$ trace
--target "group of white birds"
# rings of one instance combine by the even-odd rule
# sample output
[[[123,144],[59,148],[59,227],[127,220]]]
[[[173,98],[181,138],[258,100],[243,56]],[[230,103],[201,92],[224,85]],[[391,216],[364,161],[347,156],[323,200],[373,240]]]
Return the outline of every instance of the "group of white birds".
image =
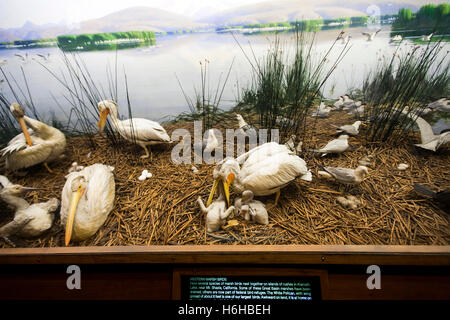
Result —
[[[373,41],[377,35],[382,29],[378,29],[377,31],[373,32],[362,32],[362,35],[366,36],[366,40],[369,42]],[[343,44],[347,44],[351,40],[352,36],[353,35],[345,34],[345,32],[341,32],[340,36],[339,34],[338,40],[341,40],[342,45]],[[398,34],[392,37],[389,42],[392,43],[401,42],[403,39],[402,35]],[[427,42],[431,41],[432,37],[433,37],[434,33],[432,33],[428,35],[423,35],[420,37],[422,41]]]
[[[115,196],[114,168],[106,165],[97,163],[86,167],[80,166],[76,163],[72,163],[61,194],[60,222],[65,228],[65,245],[69,244],[71,240],[80,241],[88,238],[95,234],[102,225],[113,208]],[[11,171],[27,168],[41,163],[52,173],[48,163],[60,158],[66,146],[66,139],[64,134],[59,130],[44,123],[26,116],[21,106],[16,103],[12,103],[10,110],[19,123],[22,133],[13,138],[4,149],[0,150],[0,155],[5,161],[5,169]],[[0,199],[15,209],[15,216],[12,222],[0,228],[0,237],[7,238],[12,235],[17,235],[25,237],[36,237],[50,228],[53,222],[52,212],[58,208],[60,200],[52,199],[46,202],[31,205],[19,196],[25,191],[32,189],[13,184],[5,176],[0,176]],[[171,140],[163,127],[157,122],[145,119],[137,118],[122,121],[118,119],[117,103],[106,100],[98,103],[99,117],[98,127],[100,132],[104,129],[108,115],[110,115],[113,128],[125,139],[138,144],[144,149],[145,154],[142,158],[149,158],[148,146],[160,143],[166,143]],[[144,172],[147,179],[152,173]]]
[[[281,189],[298,178],[307,181],[312,181],[312,174],[305,162],[298,154],[302,151],[299,143],[296,148],[293,138],[285,144],[271,142],[262,144],[235,158],[228,157],[217,164],[213,172],[214,182],[206,206],[198,199],[201,211],[205,213],[207,230],[211,232],[219,229],[231,213],[242,214],[245,219],[264,224],[268,224],[268,215],[264,205],[252,197],[276,194],[275,206],[279,200]],[[65,229],[65,245],[69,244],[71,240],[80,241],[88,238],[95,234],[104,223],[113,208],[115,196],[114,167],[98,163],[85,167],[73,162],[61,194],[60,223]],[[23,132],[12,139],[4,149],[0,150],[0,154],[5,160],[5,169],[13,171],[30,167],[41,163],[52,173],[48,163],[60,158],[66,146],[66,139],[63,133],[57,129],[26,116],[20,105],[13,103],[9,109],[17,119]],[[0,176],[0,198],[15,209],[14,220],[0,228],[0,236],[6,239],[13,234],[25,237],[36,237],[50,228],[53,222],[53,213],[59,206],[59,200],[54,198],[42,203],[30,204],[20,196],[23,192],[35,189],[13,184],[5,176]],[[118,105],[109,99],[98,103],[99,117],[98,126],[100,133],[104,129],[109,114],[112,127],[125,139],[142,147],[145,153],[142,158],[149,158],[148,146],[171,142],[168,134],[158,122],[140,118],[118,120]],[[362,121],[358,120],[352,124],[335,127],[339,137],[330,141],[322,148],[310,150],[323,156],[343,153],[349,148],[348,137],[358,135]],[[368,169],[364,164],[354,169],[325,166],[320,166],[319,176],[333,179],[341,184],[358,185],[368,176]],[[420,117],[414,118],[421,132],[422,143],[416,146],[435,151],[442,145],[450,141],[450,132],[444,132],[439,135],[434,135],[430,125]],[[312,112],[318,117],[333,110],[357,110],[364,106],[360,101],[354,101],[344,94],[329,108],[323,103]],[[218,141],[213,130],[209,130],[202,147],[210,151],[217,147]],[[449,99],[441,99],[427,106],[434,110],[449,111]],[[237,115],[239,129],[246,131],[255,129],[246,123],[241,115]],[[231,206],[230,193],[230,186],[242,196]],[[152,175],[144,170],[142,176],[144,180]],[[219,191],[219,197],[214,201],[215,192]]]

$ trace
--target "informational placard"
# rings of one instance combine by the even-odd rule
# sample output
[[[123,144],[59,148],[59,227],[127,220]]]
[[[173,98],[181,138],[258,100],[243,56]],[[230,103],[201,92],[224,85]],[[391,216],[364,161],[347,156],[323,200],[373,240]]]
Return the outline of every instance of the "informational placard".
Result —
[[[181,293],[182,299],[191,300],[272,300],[303,300],[308,301],[320,299],[320,277],[306,277],[262,276],[182,276],[181,281]]]

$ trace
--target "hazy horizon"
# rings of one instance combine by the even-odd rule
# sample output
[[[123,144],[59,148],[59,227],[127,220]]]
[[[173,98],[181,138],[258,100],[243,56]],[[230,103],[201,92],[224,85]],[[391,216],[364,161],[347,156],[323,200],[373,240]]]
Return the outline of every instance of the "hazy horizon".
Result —
[[[69,25],[87,20],[100,18],[111,13],[131,7],[142,6],[160,9],[179,14],[195,19],[199,18],[226,10],[230,10],[242,6],[265,2],[265,0],[154,0],[150,1],[146,0],[131,0],[127,1],[117,0],[41,0],[37,1],[19,0],[0,0],[0,28],[6,29],[11,28],[18,28],[24,25],[28,21],[38,25],[53,24],[62,24]],[[404,3],[413,4],[419,7],[426,3],[442,3],[447,1],[433,0],[391,0],[383,3]],[[320,3],[320,0],[309,0],[308,3],[316,2]],[[294,2],[302,3],[302,0],[291,0]],[[378,3],[383,0],[375,0],[374,3]],[[348,1],[354,3],[359,1]]]

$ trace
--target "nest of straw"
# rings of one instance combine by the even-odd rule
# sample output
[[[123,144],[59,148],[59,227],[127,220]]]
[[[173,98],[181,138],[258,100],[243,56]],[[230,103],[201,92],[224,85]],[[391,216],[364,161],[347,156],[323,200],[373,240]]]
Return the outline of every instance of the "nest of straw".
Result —
[[[140,148],[125,142],[119,146],[113,146],[103,137],[96,135],[93,146],[83,137],[69,138],[65,158],[51,164],[54,174],[49,173],[41,165],[28,169],[25,177],[9,176],[12,181],[26,186],[43,188],[27,195],[27,200],[34,203],[47,200],[52,197],[60,198],[66,175],[72,162],[85,166],[100,162],[115,167],[116,196],[114,208],[105,223],[94,236],[84,241],[70,245],[83,246],[179,245],[230,244],[340,244],[379,245],[448,245],[450,240],[449,215],[430,199],[423,198],[414,191],[413,183],[427,184],[431,189],[437,190],[450,187],[450,149],[446,146],[434,154],[414,147],[413,143],[418,141],[418,135],[413,133],[400,145],[365,143],[361,132],[359,137],[348,139],[352,149],[338,156],[316,157],[306,157],[306,161],[314,176],[313,181],[308,183],[298,179],[282,190],[278,206],[272,206],[274,196],[258,198],[266,204],[269,214],[269,226],[258,225],[237,217],[239,225],[213,233],[206,233],[205,220],[196,203],[198,197],[207,198],[213,181],[212,176],[214,165],[196,165],[198,173],[193,172],[190,165],[176,165],[171,162],[171,146],[156,146],[152,148],[152,159],[139,159],[142,152]],[[318,163],[328,166],[358,167],[358,160],[369,154],[374,156],[368,177],[357,187],[350,190],[334,182],[317,177]],[[335,130],[331,124],[339,125],[352,123],[353,119],[340,112],[332,112],[329,119],[319,120],[309,144],[318,148],[330,140]],[[53,227],[37,239],[13,239],[18,247],[51,247],[64,245],[64,232],[57,210]],[[337,197],[351,193],[361,201],[360,207],[352,210],[341,206],[337,201]],[[5,203],[1,203],[0,226],[12,219],[14,212],[6,210]],[[176,128],[183,127],[192,130],[192,122],[166,125],[169,133]],[[154,176],[142,182],[137,179],[144,168]],[[396,169],[399,163],[407,163],[410,167],[403,172]],[[9,247],[6,243],[0,241],[0,247]],[[237,125],[231,116],[230,124]],[[232,193],[233,198],[239,196]]]

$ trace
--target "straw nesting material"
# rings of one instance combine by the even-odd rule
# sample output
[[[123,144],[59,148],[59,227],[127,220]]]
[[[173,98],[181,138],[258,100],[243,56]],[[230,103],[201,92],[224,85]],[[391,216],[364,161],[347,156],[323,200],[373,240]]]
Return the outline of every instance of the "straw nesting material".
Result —
[[[283,189],[278,206],[273,208],[274,196],[258,197],[265,203],[269,213],[269,225],[265,226],[245,221],[242,217],[234,217],[240,224],[214,233],[206,233],[204,218],[196,204],[197,196],[207,199],[213,181],[212,176],[214,165],[194,164],[198,171],[194,173],[189,165],[174,165],[171,160],[171,146],[153,146],[151,159],[139,159],[142,149],[125,142],[119,147],[112,146],[104,137],[96,136],[92,147],[84,137],[68,138],[66,157],[49,165],[55,173],[51,174],[42,166],[38,165],[27,170],[28,174],[23,177],[7,175],[12,181],[26,186],[43,188],[27,195],[26,199],[31,202],[45,201],[52,197],[60,198],[66,175],[73,161],[84,167],[96,163],[103,163],[114,167],[116,190],[115,206],[105,223],[95,235],[89,239],[72,245],[84,246],[225,244],[354,244],[448,245],[450,241],[449,216],[431,200],[423,198],[413,190],[413,183],[427,184],[435,189],[441,189],[450,186],[450,150],[446,146],[436,154],[416,149],[412,144],[418,137],[413,133],[406,144],[397,146],[382,144],[364,144],[363,133],[348,140],[352,148],[339,156],[315,157],[305,154],[305,159],[314,176],[312,183],[298,180]],[[359,160],[370,154],[374,156],[369,175],[358,187],[344,187],[335,182],[317,177],[318,163],[328,166],[357,168]],[[344,125],[354,120],[335,111],[329,119],[321,120],[310,130],[314,130],[308,143],[313,147],[319,146],[330,139],[335,130],[331,125]],[[64,230],[56,213],[53,228],[37,239],[13,239],[18,247],[51,247],[64,245]],[[337,201],[338,196],[347,196],[353,194],[362,202],[356,209],[343,208]],[[13,213],[7,210],[5,203],[1,203],[0,226],[12,219]],[[181,126],[192,131],[192,123],[166,125],[169,132]],[[154,176],[144,181],[137,179],[145,168]],[[410,167],[405,171],[400,171],[396,168],[399,163],[407,163]],[[0,240],[0,247],[9,247],[6,243]],[[232,193],[233,199],[239,195]]]

